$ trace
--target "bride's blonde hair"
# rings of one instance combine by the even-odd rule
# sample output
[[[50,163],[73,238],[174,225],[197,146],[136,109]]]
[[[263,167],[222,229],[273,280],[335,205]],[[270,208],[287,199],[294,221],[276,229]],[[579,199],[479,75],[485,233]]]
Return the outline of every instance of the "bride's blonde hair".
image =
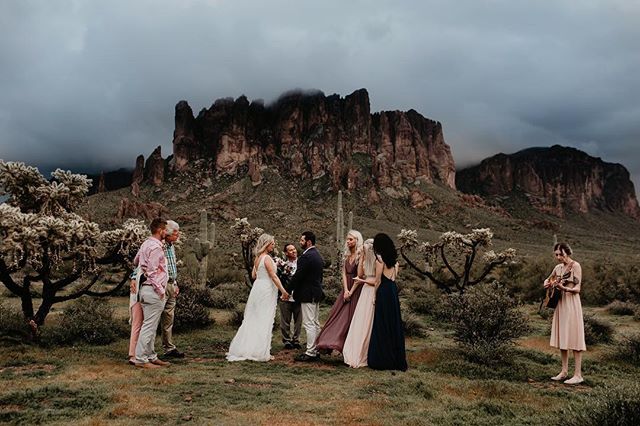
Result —
[[[274,237],[271,235],[264,233],[258,238],[258,239],[254,248],[254,254],[257,258],[261,253],[265,251],[269,244],[270,244],[275,241]]]
[[[364,263],[363,267],[365,275],[368,277],[376,276],[375,275],[376,264],[375,266],[376,258],[375,253],[373,249],[373,244],[374,240],[370,238],[365,241],[363,245]]]

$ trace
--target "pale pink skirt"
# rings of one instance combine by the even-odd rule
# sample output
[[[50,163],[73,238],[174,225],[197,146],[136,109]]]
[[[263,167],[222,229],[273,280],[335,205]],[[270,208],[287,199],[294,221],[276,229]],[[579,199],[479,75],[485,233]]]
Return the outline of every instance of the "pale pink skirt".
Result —
[[[570,293],[564,292],[555,310],[551,329],[550,346],[564,350],[586,351],[586,347],[584,329],[583,313],[579,293]]]
[[[367,367],[368,351],[372,328],[374,315],[376,290],[374,286],[365,284],[361,292],[358,300],[344,345],[343,352],[344,362],[354,368]]]

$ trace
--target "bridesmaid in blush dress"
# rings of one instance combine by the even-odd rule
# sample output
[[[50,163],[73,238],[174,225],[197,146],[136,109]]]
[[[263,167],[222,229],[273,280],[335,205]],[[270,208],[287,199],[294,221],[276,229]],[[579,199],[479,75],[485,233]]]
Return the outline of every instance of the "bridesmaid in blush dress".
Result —
[[[558,375],[550,378],[555,381],[564,380],[568,374],[568,351],[573,350],[575,364],[573,377],[563,382],[567,384],[578,384],[584,381],[581,371],[582,352],[586,350],[583,315],[580,297],[582,271],[580,264],[571,258],[572,251],[567,243],[557,243],[554,247],[554,255],[559,262],[544,283],[544,288],[555,286],[562,291],[560,300],[554,312],[551,331],[550,346],[561,349],[562,369]]]
[[[368,353],[368,364],[370,368],[381,370],[394,370],[407,371],[407,366],[403,325],[401,317],[397,286],[395,282],[398,270],[397,253],[392,239],[386,234],[380,233],[374,237],[373,248],[377,258],[375,279],[368,278],[366,282],[374,284],[376,289],[376,299],[374,317]]]
[[[344,362],[348,365],[354,368],[364,367],[368,365],[367,360],[369,343],[373,321],[375,298],[375,289],[373,284],[364,284],[351,321],[343,349]],[[373,251],[373,239],[368,239],[363,246],[363,261],[359,263],[358,277],[353,280],[363,282],[359,277],[365,276],[372,279],[375,275],[375,255]]]
[[[336,300],[330,312],[327,320],[316,341],[316,346],[321,352],[330,353],[334,350],[342,352],[349,328],[352,319],[356,308],[362,287],[359,283],[354,283],[353,279],[356,277],[362,251],[363,239],[361,233],[355,230],[350,230],[347,235],[345,243],[342,273],[342,278],[343,290]]]

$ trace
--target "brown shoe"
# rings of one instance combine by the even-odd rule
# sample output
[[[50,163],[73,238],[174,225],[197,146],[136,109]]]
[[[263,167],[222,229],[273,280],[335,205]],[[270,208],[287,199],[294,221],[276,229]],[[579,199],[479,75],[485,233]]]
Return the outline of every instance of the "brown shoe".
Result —
[[[156,365],[150,362],[146,362],[148,363],[137,363],[136,362],[135,367],[147,369],[151,369],[160,368],[160,366],[158,365]]]
[[[155,359],[155,360],[149,362],[157,366],[167,366],[171,364],[170,362],[163,361],[159,359]]]

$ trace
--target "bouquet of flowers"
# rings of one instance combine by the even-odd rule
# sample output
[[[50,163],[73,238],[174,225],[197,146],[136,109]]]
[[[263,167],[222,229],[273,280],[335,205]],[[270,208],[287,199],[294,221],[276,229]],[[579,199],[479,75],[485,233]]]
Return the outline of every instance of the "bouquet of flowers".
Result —
[[[290,278],[295,273],[293,266],[286,260],[280,257],[276,257],[274,259],[277,269],[277,274],[282,277]]]

